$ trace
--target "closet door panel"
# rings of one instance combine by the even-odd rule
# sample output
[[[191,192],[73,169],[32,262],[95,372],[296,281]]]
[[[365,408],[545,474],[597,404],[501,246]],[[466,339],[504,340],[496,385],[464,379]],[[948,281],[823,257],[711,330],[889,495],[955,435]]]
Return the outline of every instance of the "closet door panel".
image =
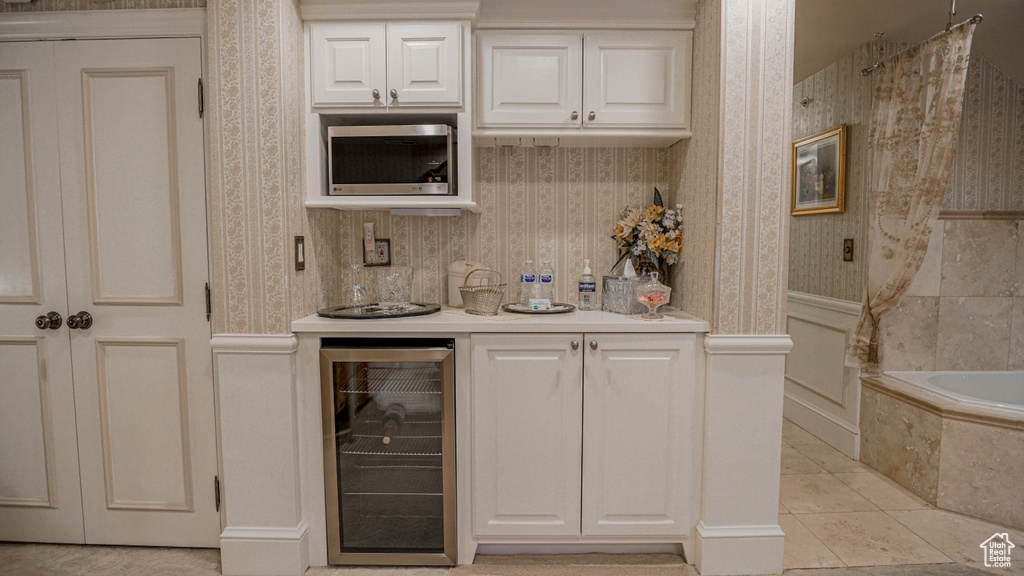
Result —
[[[69,337],[63,322],[67,314],[56,114],[56,92],[52,42],[0,43],[0,207],[0,365],[0,424],[0,540],[84,543]],[[36,327],[36,318],[52,312],[60,316],[62,324],[54,329]]]
[[[86,543],[105,544],[213,547],[219,545],[220,519],[214,500],[213,481],[217,471],[212,365],[204,286],[209,279],[202,123],[195,104],[195,91],[201,68],[200,40],[192,39],[83,41],[56,45],[59,120],[63,143],[61,153],[70,312],[87,311],[94,323],[71,331]]]

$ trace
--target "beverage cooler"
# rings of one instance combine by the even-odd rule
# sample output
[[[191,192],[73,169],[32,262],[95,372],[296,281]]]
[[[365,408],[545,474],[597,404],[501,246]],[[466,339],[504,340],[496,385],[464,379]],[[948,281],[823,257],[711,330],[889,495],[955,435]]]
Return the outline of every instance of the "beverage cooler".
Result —
[[[454,414],[454,341],[450,339],[323,339],[320,357],[321,361],[328,558],[330,564],[429,565],[452,565],[456,564]]]

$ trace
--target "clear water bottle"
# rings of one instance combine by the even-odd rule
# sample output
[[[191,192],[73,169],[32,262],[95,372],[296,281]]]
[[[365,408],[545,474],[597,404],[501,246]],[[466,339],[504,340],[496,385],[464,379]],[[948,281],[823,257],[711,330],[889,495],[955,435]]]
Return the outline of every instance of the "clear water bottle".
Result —
[[[593,275],[589,263],[589,259],[584,259],[585,264],[583,272],[578,281],[578,309],[582,311],[589,311],[594,309],[596,296],[596,279]]]
[[[537,282],[537,276],[534,269],[532,260],[527,260],[521,276],[520,294],[520,298],[519,302],[521,306],[528,307],[531,289]]]
[[[554,278],[554,271],[550,260],[545,260],[541,269],[539,279],[541,284],[543,297],[544,298],[554,302],[555,287]]]

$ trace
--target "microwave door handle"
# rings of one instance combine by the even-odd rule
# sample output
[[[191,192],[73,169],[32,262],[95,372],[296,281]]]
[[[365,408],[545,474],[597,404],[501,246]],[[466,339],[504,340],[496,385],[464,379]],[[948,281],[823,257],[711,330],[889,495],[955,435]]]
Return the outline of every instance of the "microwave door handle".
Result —
[[[447,126],[447,159],[451,166],[457,166],[458,164],[453,155],[455,153],[454,146],[453,130],[451,126]],[[456,183],[456,170],[448,170],[448,177],[446,178],[448,185],[448,194],[457,194]]]

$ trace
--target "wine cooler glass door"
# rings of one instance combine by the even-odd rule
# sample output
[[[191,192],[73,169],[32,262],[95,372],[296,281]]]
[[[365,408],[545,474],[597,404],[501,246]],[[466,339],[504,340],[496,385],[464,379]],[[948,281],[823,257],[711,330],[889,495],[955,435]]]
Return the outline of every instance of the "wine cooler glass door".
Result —
[[[321,362],[329,562],[333,564],[455,564],[454,475],[454,394],[453,351],[447,348],[345,349],[322,349]]]

